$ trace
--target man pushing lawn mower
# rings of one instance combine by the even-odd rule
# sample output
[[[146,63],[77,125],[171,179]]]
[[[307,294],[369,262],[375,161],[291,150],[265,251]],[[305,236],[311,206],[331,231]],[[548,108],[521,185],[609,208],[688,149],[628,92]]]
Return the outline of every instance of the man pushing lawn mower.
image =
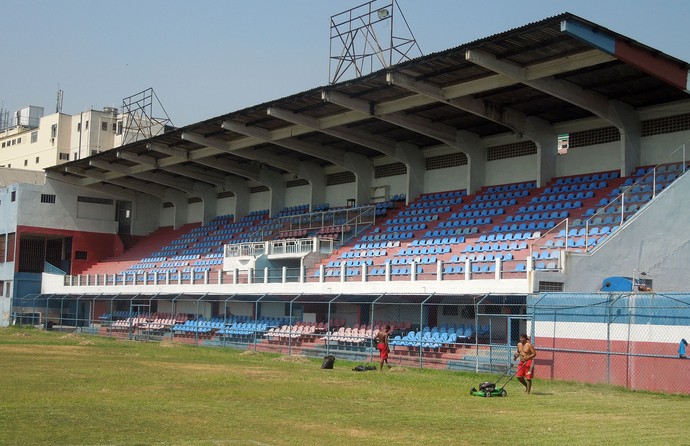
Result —
[[[526,334],[520,334],[520,341],[517,345],[517,352],[512,359],[516,360],[519,356],[520,360],[517,369],[516,377],[523,385],[527,394],[531,393],[533,370],[534,367],[533,360],[536,356],[535,350]]]

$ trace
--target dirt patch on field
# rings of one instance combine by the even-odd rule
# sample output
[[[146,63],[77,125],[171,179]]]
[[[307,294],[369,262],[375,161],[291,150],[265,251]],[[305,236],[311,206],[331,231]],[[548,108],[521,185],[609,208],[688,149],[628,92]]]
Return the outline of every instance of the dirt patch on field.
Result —
[[[78,339],[81,337],[77,334],[73,333],[68,333],[70,334],[66,334],[60,337],[62,339]]]
[[[164,340],[159,343],[160,347],[165,348],[175,348],[179,346],[179,345],[169,340]]]
[[[309,359],[305,357],[301,356],[281,356],[274,359],[274,361],[293,363],[310,363]]]
[[[404,373],[408,372],[408,369],[405,367],[392,367],[389,371],[392,373]]]
[[[239,355],[242,356],[254,356],[258,355],[258,352],[251,350],[246,350]]]
[[[89,340],[82,340],[84,341],[80,341],[78,345],[82,346],[85,345],[94,345],[94,342]]]
[[[0,355],[11,354],[26,354],[34,356],[51,356],[55,357],[60,356],[68,356],[72,357],[82,355],[80,356],[90,355],[92,350],[83,349],[78,346],[62,346],[28,345],[2,345],[0,348]]]
[[[27,337],[32,335],[29,333],[25,333],[21,332],[23,333],[18,333],[14,334],[14,336],[23,337]]]

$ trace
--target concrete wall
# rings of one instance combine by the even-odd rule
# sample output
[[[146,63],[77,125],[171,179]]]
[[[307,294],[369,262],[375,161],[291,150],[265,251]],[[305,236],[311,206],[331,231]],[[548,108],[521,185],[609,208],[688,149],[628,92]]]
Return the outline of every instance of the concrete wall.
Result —
[[[486,167],[486,176],[485,185],[497,185],[521,182],[532,181],[536,180],[537,155],[528,155],[519,157],[498,160],[487,162]]]
[[[311,185],[306,185],[302,186],[286,188],[286,195],[285,206],[288,207],[301,205],[305,204],[309,204],[308,199],[310,196]],[[316,204],[322,204],[320,203],[313,203]]]
[[[110,221],[100,217],[96,219],[87,216],[81,217],[78,211],[78,196],[85,196],[108,199],[113,198],[94,189],[88,190],[57,182],[49,182],[44,186],[22,184],[18,186],[17,198],[19,202],[19,211],[17,217],[17,225],[32,226],[105,233],[116,233],[118,224],[115,220],[114,205],[103,207],[109,207]],[[41,194],[56,194],[55,203],[41,203]]]
[[[620,170],[620,141],[610,143],[584,147],[579,147],[568,150],[567,154],[559,155],[556,162],[556,176],[569,176],[587,173],[616,170]]]
[[[424,176],[425,188],[425,193],[467,189],[467,173],[469,166],[465,165],[448,168],[438,169],[426,171]]]

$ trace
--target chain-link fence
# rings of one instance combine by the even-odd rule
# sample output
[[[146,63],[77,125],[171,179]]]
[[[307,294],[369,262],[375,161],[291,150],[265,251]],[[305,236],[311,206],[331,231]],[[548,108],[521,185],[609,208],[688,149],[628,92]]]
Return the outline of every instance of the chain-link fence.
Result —
[[[690,339],[690,294],[619,293],[575,294],[549,293],[527,298],[528,315],[534,322],[531,331],[538,354],[536,377],[596,383],[606,383],[636,390],[650,390],[677,393],[690,393],[690,383],[682,378],[690,373],[690,361],[684,358],[685,348],[685,339]]]
[[[393,365],[468,371],[503,372],[508,368],[521,333],[529,334],[537,350],[535,373],[537,378],[613,384],[630,388],[690,393],[690,385],[679,377],[690,371],[690,362],[678,357],[683,338],[690,339],[690,295],[649,294],[583,294],[549,293],[534,295],[351,294],[327,295],[296,294],[232,295],[204,294],[167,294],[145,295],[133,293],[106,295],[31,295],[14,300],[12,319],[14,324],[28,324],[54,330],[73,331],[127,339],[181,342],[201,346],[226,347],[314,357],[334,356],[359,362],[379,362],[375,334],[388,324],[391,328],[389,363]]]

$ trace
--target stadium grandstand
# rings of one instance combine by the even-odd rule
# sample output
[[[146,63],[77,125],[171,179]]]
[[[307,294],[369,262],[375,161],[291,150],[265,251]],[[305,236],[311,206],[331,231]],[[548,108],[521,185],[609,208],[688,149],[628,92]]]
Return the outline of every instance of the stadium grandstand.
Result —
[[[361,76],[215,117],[107,151],[46,169],[45,183],[9,181],[1,188],[0,271],[3,288],[3,324],[27,323],[136,339],[169,339],[209,346],[228,346],[294,354],[372,359],[371,337],[386,323],[393,327],[391,363],[453,369],[484,370],[506,365],[520,332],[529,333],[540,352],[536,365],[543,378],[583,379],[637,388],[690,392],[690,385],[673,378],[690,371],[690,363],[678,360],[678,342],[688,335],[690,295],[684,269],[690,263],[688,151],[690,136],[689,64],[572,14],[565,13]]]

